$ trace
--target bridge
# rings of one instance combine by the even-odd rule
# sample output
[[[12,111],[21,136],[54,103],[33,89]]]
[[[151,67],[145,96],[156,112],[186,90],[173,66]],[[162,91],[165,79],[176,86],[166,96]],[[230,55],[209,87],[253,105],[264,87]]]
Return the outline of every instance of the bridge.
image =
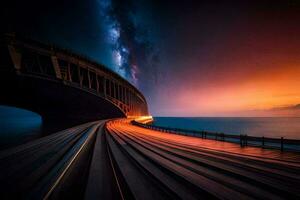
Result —
[[[45,121],[52,118],[72,119],[84,122],[100,119],[104,119],[116,117],[123,117],[148,115],[147,104],[143,95],[132,85],[120,76],[102,65],[92,61],[84,56],[77,55],[67,50],[52,45],[48,45],[35,41],[23,38],[18,38],[13,35],[6,35],[1,38],[0,51],[1,56],[0,63],[0,104],[9,105],[27,109],[37,113],[41,115]]]
[[[81,118],[87,122],[49,135],[13,148],[0,151],[0,199],[162,199],[300,199],[300,153],[267,149],[214,140],[204,137],[193,137],[189,135],[182,135],[178,131],[161,129],[144,124],[152,121],[151,117],[147,117],[148,113],[146,100],[136,88],[119,76],[101,65],[57,47],[23,39],[19,40],[12,36],[7,36],[1,40],[0,86],[1,92],[0,103],[24,108],[37,112],[45,118]],[[132,123],[133,118],[137,123]]]
[[[114,120],[104,120],[87,123],[61,131],[17,147],[0,152],[0,189],[1,199],[140,199],[240,199],[300,199],[300,154],[252,147],[242,147],[238,144],[201,138],[179,135],[143,128],[130,123],[131,119],[124,119]]]

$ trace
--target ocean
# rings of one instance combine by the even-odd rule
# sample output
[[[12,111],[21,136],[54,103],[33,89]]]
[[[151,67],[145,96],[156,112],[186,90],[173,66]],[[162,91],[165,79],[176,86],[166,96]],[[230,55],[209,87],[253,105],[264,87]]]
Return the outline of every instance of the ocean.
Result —
[[[42,117],[39,115],[30,111],[13,107],[5,106],[0,106],[0,150],[6,149],[12,147],[31,141],[35,139],[40,138],[58,131],[66,129],[75,126],[75,124],[79,124],[82,122],[76,122],[68,120],[60,120],[58,119],[48,120],[47,123],[44,123]]]
[[[42,124],[42,118],[38,115],[29,111],[17,108],[4,106],[0,106],[0,150],[4,149],[24,143],[40,137],[42,136],[41,132]]]
[[[154,125],[168,127],[196,130],[201,130],[226,133],[231,134],[245,134],[253,136],[261,136],[278,138],[283,137],[289,139],[300,139],[300,118],[262,118],[214,117],[154,117]],[[43,125],[41,116],[38,115],[29,111],[16,108],[0,106],[0,150],[15,146],[32,140],[46,135],[42,132]],[[59,124],[57,122],[53,124]]]
[[[240,135],[241,134],[246,134],[250,136],[268,137],[277,138],[283,137],[287,139],[300,139],[300,118],[290,117],[154,117],[154,125],[166,127],[178,128],[194,130],[199,130],[217,132]]]

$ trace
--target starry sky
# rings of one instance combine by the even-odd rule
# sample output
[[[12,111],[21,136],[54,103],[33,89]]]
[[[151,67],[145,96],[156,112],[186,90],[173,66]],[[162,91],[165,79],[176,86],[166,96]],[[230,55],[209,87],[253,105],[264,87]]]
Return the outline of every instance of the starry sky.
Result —
[[[269,1],[265,0],[255,1],[223,1],[219,0],[199,1],[186,0],[182,1],[165,0],[161,1],[139,0],[47,0],[41,1],[29,0],[27,1],[11,1],[1,8],[1,31],[8,32],[14,32],[47,42],[54,43],[78,53],[86,55],[92,59],[105,65],[129,81],[142,91],[148,102],[151,114],[155,116],[300,116],[300,2],[296,0]]]

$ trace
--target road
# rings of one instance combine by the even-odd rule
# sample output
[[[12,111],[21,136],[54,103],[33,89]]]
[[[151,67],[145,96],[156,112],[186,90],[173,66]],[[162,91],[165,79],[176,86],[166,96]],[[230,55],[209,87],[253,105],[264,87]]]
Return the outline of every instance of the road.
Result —
[[[197,199],[202,198],[206,199],[210,198],[223,199],[299,199],[300,184],[300,158],[299,154],[269,150],[252,147],[247,147],[241,148],[239,145],[225,142],[190,137],[149,130],[131,125],[128,120],[111,121],[107,125],[109,135],[108,142],[117,166],[120,170],[123,177],[126,177],[126,182],[131,190],[132,195],[137,199],[161,199],[166,197],[173,199]]]
[[[0,152],[0,163],[1,199],[23,198],[38,199],[158,199],[300,199],[300,154],[252,147],[241,147],[237,144],[172,134],[146,129],[132,125],[129,119],[100,121],[84,124],[11,149]]]

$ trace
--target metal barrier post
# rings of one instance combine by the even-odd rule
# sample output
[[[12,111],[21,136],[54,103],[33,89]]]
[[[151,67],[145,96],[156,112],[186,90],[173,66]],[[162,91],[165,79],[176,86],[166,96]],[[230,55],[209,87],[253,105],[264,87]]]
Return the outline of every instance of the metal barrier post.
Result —
[[[164,133],[172,133],[180,135],[184,135],[198,137],[202,137],[203,139],[207,139],[207,132],[202,130],[203,131],[198,131],[188,130],[176,128],[163,127],[146,124],[144,124],[134,121],[133,120],[130,124],[154,130],[163,132]],[[227,136],[230,143],[230,138],[234,138],[234,142],[239,140],[241,148],[242,147],[248,146],[248,139],[254,142],[249,144],[250,146],[252,145],[256,146],[257,143],[259,147],[260,140],[259,137],[248,136],[247,134],[240,134],[239,136],[235,136],[227,135],[224,133],[212,133],[211,131],[209,139],[214,139],[222,141],[226,141],[225,140]],[[279,144],[280,146],[280,150],[284,152],[284,137],[281,137],[279,141],[279,139],[272,138],[266,139],[263,135],[261,138],[261,148],[270,148],[274,147],[274,145],[279,148]],[[269,140],[273,145],[270,146],[266,145],[266,141],[268,143]],[[295,144],[299,145],[299,140],[295,140]],[[286,143],[289,144],[287,139]]]
[[[242,134],[240,134],[240,146],[242,147],[243,146],[242,141],[243,137],[242,139]]]

